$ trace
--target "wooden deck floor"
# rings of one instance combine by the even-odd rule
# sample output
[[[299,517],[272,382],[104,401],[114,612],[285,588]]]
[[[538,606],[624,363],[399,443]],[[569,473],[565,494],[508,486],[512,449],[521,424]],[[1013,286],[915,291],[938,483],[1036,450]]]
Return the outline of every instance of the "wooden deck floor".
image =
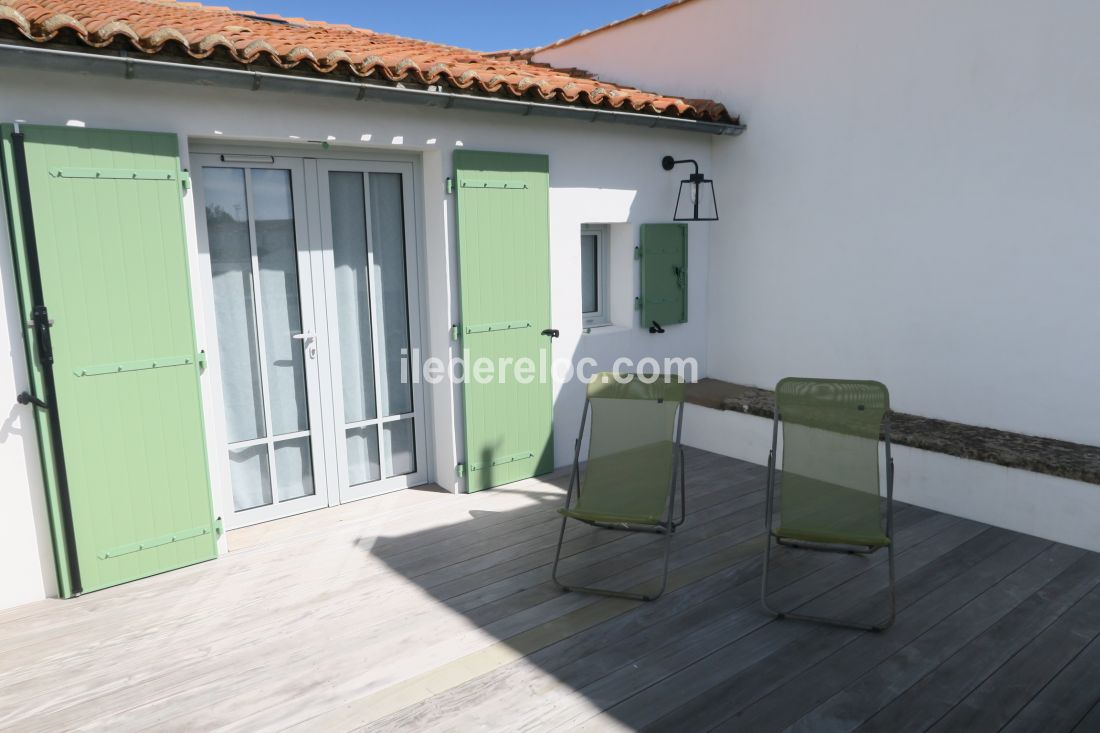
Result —
[[[790,730],[809,731],[1100,730],[1100,555],[913,507],[901,507],[897,515],[899,617],[891,630],[878,635],[768,617],[758,607],[764,468],[694,450],[689,451],[689,521],[675,537],[669,592],[654,604],[559,592],[548,580],[563,481],[531,481],[466,497],[412,490],[231,533],[232,552],[216,561],[68,601],[48,601],[0,613],[0,730],[395,730]],[[777,601],[818,611],[854,612],[883,607],[886,560],[784,550],[772,566]],[[564,569],[580,582],[613,577],[625,588],[652,583],[659,567],[659,537],[598,531],[578,525],[568,532]]]

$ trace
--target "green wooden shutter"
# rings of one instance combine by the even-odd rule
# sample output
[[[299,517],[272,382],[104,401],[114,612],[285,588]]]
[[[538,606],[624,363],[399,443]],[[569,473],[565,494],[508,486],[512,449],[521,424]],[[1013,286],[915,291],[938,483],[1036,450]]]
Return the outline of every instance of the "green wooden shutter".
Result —
[[[42,298],[49,311],[58,431],[52,435],[48,411],[35,409],[62,592],[67,597],[216,557],[216,539],[205,450],[198,366],[181,199],[183,182],[176,135],[33,126],[22,127],[29,211],[21,204],[13,127],[3,126],[4,178],[24,323],[33,317],[33,259],[28,259],[27,222],[36,244]],[[39,336],[29,327],[24,334],[36,397],[45,400],[46,372]],[[54,461],[55,436],[62,437],[64,482]]]
[[[662,326],[687,322],[687,225],[668,223],[664,224],[645,224],[641,226],[641,247],[642,327],[649,327],[654,321]]]
[[[456,185],[461,315],[459,331],[468,361],[464,392],[467,489],[476,491],[552,471],[554,465],[552,431],[552,382],[536,374],[530,384],[520,384],[509,370],[507,382],[477,383],[469,374],[477,359],[531,359],[537,371],[543,363],[549,374],[550,340],[542,331],[551,328],[549,292],[548,160],[546,156],[460,151],[454,155]]]

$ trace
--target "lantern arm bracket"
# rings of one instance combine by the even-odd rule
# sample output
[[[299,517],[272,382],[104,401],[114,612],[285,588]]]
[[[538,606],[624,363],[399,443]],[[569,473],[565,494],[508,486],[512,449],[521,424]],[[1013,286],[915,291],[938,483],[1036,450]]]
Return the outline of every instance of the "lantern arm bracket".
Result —
[[[675,160],[672,155],[667,155],[662,158],[662,168],[667,171],[671,171],[673,167],[680,164],[689,163],[693,165],[694,171],[693,178],[697,176],[702,180],[702,175],[699,171],[698,163],[693,159],[685,159]]]

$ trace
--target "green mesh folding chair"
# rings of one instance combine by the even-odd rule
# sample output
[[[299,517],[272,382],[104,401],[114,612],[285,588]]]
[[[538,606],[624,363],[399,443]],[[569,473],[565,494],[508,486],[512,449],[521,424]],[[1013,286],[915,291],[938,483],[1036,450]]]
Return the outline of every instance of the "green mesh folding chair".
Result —
[[[683,449],[680,445],[685,387],[678,377],[599,373],[588,386],[565,507],[559,511],[563,516],[552,574],[555,583],[564,590],[574,590],[647,601],[660,597],[666,587],[672,534],[683,521],[686,514]],[[570,519],[607,529],[665,534],[664,568],[660,588],[653,594],[631,593],[600,588],[565,585],[557,577],[566,526]],[[587,422],[589,426],[587,461],[581,471],[581,448]],[[675,485],[678,477],[680,485],[680,518],[674,519]]]
[[[866,381],[785,378],[776,387],[772,448],[769,456],[766,501],[767,534],[761,595],[764,608],[777,616],[804,619],[869,630],[883,630],[892,623],[895,615],[893,519],[893,464],[891,456],[888,389],[881,383]],[[889,572],[889,617],[880,623],[860,623],[774,609],[768,602],[768,570],[773,541],[779,544],[814,550],[868,554],[887,548]],[[880,494],[880,433],[884,435],[886,472],[885,502]],[[780,422],[782,426],[782,474],[776,513],[777,455]]]

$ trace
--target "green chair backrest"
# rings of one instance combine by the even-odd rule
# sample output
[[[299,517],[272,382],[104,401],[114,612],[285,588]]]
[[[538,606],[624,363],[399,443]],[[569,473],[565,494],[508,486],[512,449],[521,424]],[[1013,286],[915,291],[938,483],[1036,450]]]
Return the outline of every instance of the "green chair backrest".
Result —
[[[665,513],[675,468],[678,443],[678,414],[684,402],[685,385],[677,376],[659,375],[655,381],[637,375],[602,372],[587,387],[590,426],[587,464],[581,481],[578,506],[589,512],[611,515],[627,514],[657,521]]]
[[[817,536],[826,541],[862,544],[884,536],[880,496],[879,441],[884,419],[890,409],[888,389],[880,382],[868,381],[785,378],[776,386],[776,403],[783,433],[782,472],[779,508],[782,530],[808,536]]]

